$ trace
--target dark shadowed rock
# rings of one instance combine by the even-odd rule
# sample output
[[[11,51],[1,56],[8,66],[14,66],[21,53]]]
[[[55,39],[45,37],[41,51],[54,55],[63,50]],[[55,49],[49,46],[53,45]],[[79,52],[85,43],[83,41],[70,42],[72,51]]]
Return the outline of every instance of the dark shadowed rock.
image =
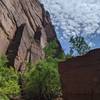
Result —
[[[61,78],[62,86],[63,88],[64,100],[100,100],[100,49],[95,49],[97,50],[93,50],[87,53],[86,55],[82,56],[74,57],[66,61],[62,62],[59,63],[59,70]]]

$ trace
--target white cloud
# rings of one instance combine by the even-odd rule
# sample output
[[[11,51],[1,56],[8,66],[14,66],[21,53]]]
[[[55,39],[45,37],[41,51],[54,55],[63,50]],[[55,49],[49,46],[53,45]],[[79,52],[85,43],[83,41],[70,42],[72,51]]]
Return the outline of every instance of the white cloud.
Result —
[[[46,9],[51,13],[52,19],[54,23],[54,24],[61,23],[60,24],[62,29],[67,30],[72,30],[72,28],[73,26],[73,30],[72,33],[75,29],[76,31],[76,28],[80,27],[79,24],[80,23],[81,23],[86,27],[88,28],[84,30],[86,33],[86,34],[90,33],[88,34],[95,32],[93,31],[98,27],[94,27],[94,25],[98,26],[98,22],[100,22],[100,0],[76,0],[78,1],[74,0],[40,0],[41,2],[45,4]],[[55,21],[59,21],[56,23],[55,22]],[[69,25],[72,26],[72,27],[69,27]],[[92,28],[93,30],[91,30]]]
[[[68,36],[77,34],[81,34],[82,36],[86,37],[90,35],[95,33],[100,34],[100,24],[97,23],[100,23],[100,0],[40,0],[45,6],[45,7],[51,14],[51,16],[53,23],[56,27],[58,33],[56,34],[59,35],[59,27],[63,30],[62,33],[62,37],[68,38]],[[61,38],[61,33],[60,36]]]

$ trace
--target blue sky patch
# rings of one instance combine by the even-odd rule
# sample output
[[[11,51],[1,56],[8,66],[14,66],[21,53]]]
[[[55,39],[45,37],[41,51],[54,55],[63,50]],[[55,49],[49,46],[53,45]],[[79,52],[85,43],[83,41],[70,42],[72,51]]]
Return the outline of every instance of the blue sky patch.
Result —
[[[93,48],[100,48],[100,42],[99,44],[100,38],[100,0],[40,0],[44,5],[46,9],[50,12],[52,21],[55,27],[57,34],[57,36],[60,42],[65,53],[66,55],[69,51],[69,49],[70,45],[68,41],[69,41],[70,36],[75,35],[79,35],[83,36],[89,45]]]

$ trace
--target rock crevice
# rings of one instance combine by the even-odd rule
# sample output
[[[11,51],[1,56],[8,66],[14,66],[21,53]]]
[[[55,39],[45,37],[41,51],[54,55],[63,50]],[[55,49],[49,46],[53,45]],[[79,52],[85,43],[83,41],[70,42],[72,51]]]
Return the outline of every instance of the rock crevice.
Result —
[[[6,54],[8,59],[9,63],[10,66],[14,66],[14,60],[15,60],[18,53],[18,51],[21,40],[23,34],[23,30],[25,26],[25,24],[23,24],[19,27],[18,27],[12,40],[10,40],[9,46],[8,46]]]

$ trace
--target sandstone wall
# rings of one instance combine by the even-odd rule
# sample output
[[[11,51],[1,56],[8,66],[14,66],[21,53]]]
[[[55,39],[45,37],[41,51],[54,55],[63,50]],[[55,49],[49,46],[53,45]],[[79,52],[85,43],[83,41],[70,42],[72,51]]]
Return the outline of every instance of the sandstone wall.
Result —
[[[93,50],[88,53],[87,54],[83,56],[75,57],[66,61],[60,63],[59,66],[59,70],[61,78],[62,85],[63,89],[63,94],[64,100],[100,100],[100,49],[95,49],[97,50]]]
[[[24,66],[24,62],[33,62],[33,63],[40,59],[41,59],[45,56],[44,55],[43,49],[47,43],[50,39],[55,37],[55,31],[52,24],[51,23],[50,17],[48,12],[46,11],[45,10],[42,4],[37,0],[0,0],[0,54],[6,54],[9,60],[9,64],[12,66],[15,66],[17,69],[22,68],[22,69],[25,68],[21,66]],[[37,37],[39,33],[41,33],[40,37],[40,41],[37,41],[34,37],[37,33]]]

